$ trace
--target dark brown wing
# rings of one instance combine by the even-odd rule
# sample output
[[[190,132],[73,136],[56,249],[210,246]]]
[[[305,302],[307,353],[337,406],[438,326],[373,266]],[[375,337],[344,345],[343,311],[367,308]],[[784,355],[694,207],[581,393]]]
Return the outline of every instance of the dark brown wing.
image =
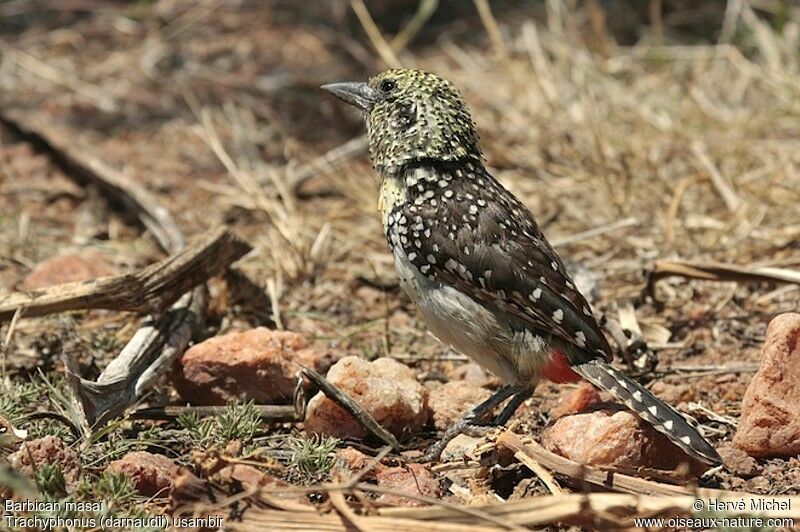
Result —
[[[610,359],[611,349],[599,328],[586,300],[577,290],[559,257],[544,237],[527,209],[483,169],[456,170],[444,168],[417,169],[409,188],[410,200],[397,208],[390,218],[390,225],[395,223],[393,246],[401,245],[413,264],[429,278],[451,286],[482,302],[512,314],[535,329],[551,334],[576,347],[583,356],[576,363],[599,357]]]

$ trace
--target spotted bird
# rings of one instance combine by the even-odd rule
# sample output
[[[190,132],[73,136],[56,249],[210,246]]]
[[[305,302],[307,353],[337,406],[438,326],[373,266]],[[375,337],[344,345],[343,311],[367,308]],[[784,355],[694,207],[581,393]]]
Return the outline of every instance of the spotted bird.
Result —
[[[436,459],[448,440],[479,420],[508,397],[512,398],[493,422],[503,425],[543,378],[560,384],[583,378],[614,396],[694,458],[711,465],[722,463],[716,451],[683,416],[609,364],[613,353],[588,304],[571,279],[562,261],[540,230],[529,210],[494,178],[485,168],[475,126],[461,94],[451,83],[431,73],[409,69],[391,69],[364,81],[327,84],[321,88],[364,112],[371,159],[381,178],[379,203],[385,234],[393,255],[401,286],[414,302],[433,335],[501,378],[506,385],[444,433],[444,437],[426,453],[426,459]]]

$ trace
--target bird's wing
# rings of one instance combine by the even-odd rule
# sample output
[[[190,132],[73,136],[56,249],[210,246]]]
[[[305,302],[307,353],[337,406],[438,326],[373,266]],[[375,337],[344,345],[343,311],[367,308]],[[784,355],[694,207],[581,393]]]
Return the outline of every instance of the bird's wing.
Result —
[[[399,207],[394,216],[395,221],[404,219],[406,224],[394,245],[401,245],[412,263],[425,275],[434,280],[453,287],[481,302],[508,312],[533,328],[553,335],[578,348],[579,359],[571,362],[582,363],[593,358],[611,359],[611,350],[596,321],[586,300],[576,288],[559,257],[544,237],[529,212],[516,198],[489,175],[478,175],[469,180],[452,180],[431,194],[429,189]]]

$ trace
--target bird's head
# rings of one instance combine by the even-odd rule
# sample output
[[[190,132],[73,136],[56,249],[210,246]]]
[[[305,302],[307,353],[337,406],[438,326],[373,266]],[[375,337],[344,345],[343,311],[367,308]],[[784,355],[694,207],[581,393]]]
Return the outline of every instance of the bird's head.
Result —
[[[480,160],[481,156],[475,127],[464,100],[457,89],[448,81],[428,72],[412,69],[393,69],[381,73],[364,82],[343,82],[324,85],[322,89],[363,111],[366,117],[370,150],[373,163],[379,170],[392,172],[414,161],[452,161],[466,159]]]

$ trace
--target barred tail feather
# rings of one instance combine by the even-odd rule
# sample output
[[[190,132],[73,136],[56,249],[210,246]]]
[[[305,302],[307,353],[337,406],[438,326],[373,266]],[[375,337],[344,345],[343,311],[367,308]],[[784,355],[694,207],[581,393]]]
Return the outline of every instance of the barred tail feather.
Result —
[[[657,430],[663,433],[675,444],[691,456],[704,463],[714,466],[720,465],[722,461],[718,453],[698,431],[679,413],[655,396],[641,385],[606,363],[598,360],[573,366],[573,370],[594,385],[609,392]]]

